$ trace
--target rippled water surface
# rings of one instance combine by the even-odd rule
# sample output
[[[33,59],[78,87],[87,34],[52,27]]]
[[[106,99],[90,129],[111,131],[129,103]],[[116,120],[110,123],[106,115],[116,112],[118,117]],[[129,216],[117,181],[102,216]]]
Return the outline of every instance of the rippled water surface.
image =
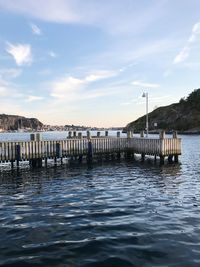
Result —
[[[182,136],[183,154],[180,159],[181,164],[175,165],[166,165],[162,167],[154,165],[152,161],[147,161],[143,164],[138,162],[120,162],[97,165],[90,169],[85,166],[48,168],[33,171],[23,170],[19,173],[1,172],[0,177],[0,266],[7,266],[117,266],[200,266],[200,170],[199,166],[200,160],[200,136]]]

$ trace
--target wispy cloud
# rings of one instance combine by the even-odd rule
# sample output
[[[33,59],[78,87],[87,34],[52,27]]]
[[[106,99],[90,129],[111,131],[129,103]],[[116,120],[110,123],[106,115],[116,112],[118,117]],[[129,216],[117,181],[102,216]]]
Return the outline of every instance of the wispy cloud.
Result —
[[[16,45],[9,43],[7,43],[6,48],[7,53],[11,55],[14,59],[17,65],[19,66],[26,65],[30,65],[32,62],[32,57],[31,46],[28,44],[16,44]]]
[[[198,23],[194,24],[192,31],[192,33],[188,41],[188,42],[192,43],[196,41],[197,36],[200,34],[200,22],[196,22]]]
[[[120,1],[112,0],[109,1],[105,0],[101,1],[63,0],[42,0],[44,1],[36,0],[8,0],[10,1],[0,0],[0,7],[18,13],[25,14],[46,21],[61,23],[78,23],[92,25],[113,33],[135,32],[149,26],[151,22],[159,18],[162,14],[163,7],[166,1],[162,0],[153,2],[147,3],[144,10],[142,4],[137,4],[133,1],[127,0]]]
[[[42,32],[40,28],[35,24],[30,24],[31,29],[33,34],[38,35],[42,35]]]
[[[39,101],[45,99],[43,97],[37,96],[29,95],[26,100],[26,102],[30,102]]]
[[[119,70],[119,72],[124,72],[130,68],[132,68],[132,67],[137,65],[137,64],[135,61],[134,63],[130,63],[125,66],[121,67]]]
[[[161,86],[159,84],[153,83],[148,83],[138,80],[134,81],[131,83],[135,86],[143,87],[148,88],[158,88]]]
[[[66,98],[70,98],[76,91],[76,90],[80,89],[81,85],[83,85],[85,82],[86,81],[70,76],[58,80],[54,82],[53,81],[52,88],[51,96],[54,97],[62,99],[68,97]]]
[[[93,73],[88,75],[88,76],[85,77],[85,81],[88,82],[94,82],[99,80],[104,79],[110,78],[117,75],[117,72],[115,71],[97,71]]]
[[[0,69],[0,77],[4,78],[5,79],[11,79],[19,77],[22,73],[22,70],[21,69],[13,68],[7,68],[5,69]]]
[[[192,46],[193,43],[197,41],[197,39],[200,35],[200,22],[195,23],[192,29],[192,32],[189,38],[188,39],[186,44],[182,49],[176,56],[173,63],[175,64],[180,63],[186,60],[189,56]]]
[[[174,64],[175,64],[185,61],[188,57],[190,52],[190,48],[189,46],[185,46],[177,55],[174,59]]]
[[[53,97],[59,98],[62,99],[72,99],[76,98],[80,91],[90,84],[100,80],[110,78],[118,74],[116,73],[118,72],[112,71],[101,70],[93,73],[89,73],[89,74],[82,78],[78,78],[71,76],[67,76],[56,81],[52,83],[51,88],[52,88],[51,95]],[[93,92],[90,96],[91,98],[93,97],[97,97],[103,95],[100,92],[96,93]],[[80,97],[85,98],[85,93]]]
[[[74,11],[73,5],[72,1],[58,0],[57,1],[51,0],[42,0],[44,1],[36,0],[20,0],[16,1],[14,0],[10,0],[6,3],[5,1],[1,0],[0,1],[0,7],[3,8],[10,10],[16,13],[19,13],[29,15],[32,17],[38,18],[46,21],[61,22],[75,22],[79,21],[80,17],[80,13],[78,16]]]
[[[59,56],[54,52],[52,51],[49,51],[48,54],[50,57],[55,58]]]

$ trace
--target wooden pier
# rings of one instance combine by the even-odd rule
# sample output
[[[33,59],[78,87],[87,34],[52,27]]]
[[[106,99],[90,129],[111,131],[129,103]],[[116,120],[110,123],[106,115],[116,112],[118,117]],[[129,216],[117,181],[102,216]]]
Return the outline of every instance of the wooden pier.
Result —
[[[109,137],[107,130],[104,136],[101,136],[99,131],[96,136],[92,136],[88,131],[86,136],[82,136],[82,133],[70,132],[66,138],[62,140],[41,140],[41,134],[30,134],[30,141],[8,142],[0,142],[0,164],[7,162],[11,162],[11,168],[17,167],[19,168],[21,161],[28,161],[31,167],[38,167],[47,166],[48,160],[53,159],[56,165],[57,160],[60,159],[61,163],[64,158],[71,160],[76,160],[81,163],[83,159],[90,163],[94,160],[108,159],[110,158],[115,159],[123,157],[128,158],[134,157],[135,153],[141,155],[141,160],[144,160],[146,155],[149,156],[153,156],[156,161],[157,156],[160,160],[161,165],[167,157],[169,162],[178,162],[178,156],[181,155],[181,139],[177,138],[177,134],[174,132],[172,138],[166,138],[163,131],[158,138],[133,137],[132,133],[128,132],[126,137],[120,137],[120,132],[117,132],[117,137]]]

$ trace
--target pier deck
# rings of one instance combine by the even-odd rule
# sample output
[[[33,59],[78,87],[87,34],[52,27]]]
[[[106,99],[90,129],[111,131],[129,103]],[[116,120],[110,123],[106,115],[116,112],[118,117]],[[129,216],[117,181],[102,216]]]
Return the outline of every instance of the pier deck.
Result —
[[[12,168],[15,162],[18,167],[20,161],[28,161],[32,167],[42,167],[42,161],[43,159],[47,165],[47,159],[53,159],[55,160],[65,158],[78,158],[80,163],[84,157],[89,161],[96,157],[109,156],[120,158],[122,156],[127,157],[131,157],[135,154],[140,154],[143,161],[146,155],[159,157],[162,164],[164,161],[165,157],[168,157],[168,161],[172,161],[173,158],[176,163],[178,161],[178,157],[181,153],[181,139],[176,137],[174,138],[156,138],[158,139],[135,137],[118,137],[112,137],[104,136],[92,137],[90,136],[84,137],[80,136],[69,137],[62,140],[40,140],[13,142],[0,142],[0,163],[11,162]]]

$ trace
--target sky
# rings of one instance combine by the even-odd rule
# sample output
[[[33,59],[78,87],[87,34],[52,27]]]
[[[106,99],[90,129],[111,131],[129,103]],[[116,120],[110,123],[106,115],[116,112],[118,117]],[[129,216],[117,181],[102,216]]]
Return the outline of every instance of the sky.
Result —
[[[0,0],[0,113],[22,115],[28,117],[36,117],[45,124],[58,125],[68,124],[105,127],[123,126],[145,114],[146,99],[142,97],[142,92],[148,92],[149,100],[149,112],[158,107],[177,102],[195,89],[200,87],[200,0],[74,0]]]

